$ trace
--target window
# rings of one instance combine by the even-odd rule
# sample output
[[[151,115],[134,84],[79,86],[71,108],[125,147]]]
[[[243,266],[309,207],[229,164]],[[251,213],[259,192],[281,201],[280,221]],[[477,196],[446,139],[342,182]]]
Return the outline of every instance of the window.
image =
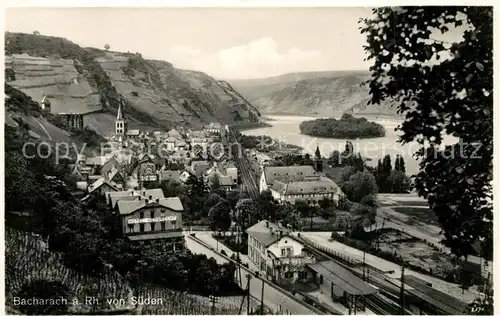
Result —
[[[139,215],[140,215],[140,219],[143,219],[144,217],[144,212],[140,212]]]
[[[133,233],[134,231],[134,224],[128,224],[128,231],[129,233]]]
[[[140,228],[140,232],[143,233],[144,231],[144,224],[140,223],[142,224],[139,224]]]
[[[153,218],[154,218],[154,211],[151,211],[150,213],[150,217]]]
[[[172,227],[174,229],[176,229],[176,221],[171,221]]]
[[[155,231],[155,224],[157,223],[150,223],[150,229],[151,231]]]
[[[161,222],[161,230],[166,230],[166,223],[165,222]]]
[[[286,249],[282,248],[284,249],[281,249],[281,256],[285,256],[286,254]]]

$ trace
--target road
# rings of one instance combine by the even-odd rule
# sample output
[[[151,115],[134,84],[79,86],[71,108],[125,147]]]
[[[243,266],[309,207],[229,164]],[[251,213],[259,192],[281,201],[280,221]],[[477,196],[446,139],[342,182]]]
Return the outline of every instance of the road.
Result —
[[[283,310],[281,312],[294,315],[314,315],[318,314],[304,305],[282,293],[282,292],[264,282],[264,305],[275,311]],[[225,263],[229,261],[216,252],[200,244],[188,235],[186,237],[187,246],[193,253],[200,254],[204,254],[208,257],[212,257],[219,263]],[[256,298],[260,298],[262,293],[262,287],[263,281],[252,276],[250,283],[250,294]],[[244,282],[243,287],[246,287],[246,278],[249,273],[245,269],[241,269],[241,275]]]

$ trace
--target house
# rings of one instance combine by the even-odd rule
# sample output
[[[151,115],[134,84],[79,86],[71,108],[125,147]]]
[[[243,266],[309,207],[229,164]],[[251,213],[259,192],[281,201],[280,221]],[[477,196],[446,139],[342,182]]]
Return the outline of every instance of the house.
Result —
[[[140,155],[136,163],[134,163],[134,168],[132,172],[133,176],[138,179],[138,181],[142,183],[149,182],[154,182],[158,181],[158,177],[154,160],[151,155],[143,154],[145,155]]]
[[[136,129],[132,130],[130,130],[126,131],[125,136],[126,134],[127,139],[138,139],[141,133],[140,134],[140,130]]]
[[[220,134],[221,132],[221,128],[222,128],[220,123],[216,122],[212,122],[209,124],[204,126],[203,129],[208,132],[211,133],[216,134]]]
[[[230,177],[233,184],[238,184],[238,170],[234,163],[232,162],[231,162],[226,166],[225,171],[226,175]]]
[[[311,204],[316,204],[321,200],[326,198],[335,201],[339,200],[343,193],[336,183],[332,180],[323,176],[315,171],[312,166],[285,166],[283,167],[265,166],[262,171],[260,181],[260,192],[270,190],[275,200],[282,202],[288,202],[294,204],[296,200],[303,200]]]
[[[175,145],[175,149],[176,151],[180,151],[189,150],[189,144],[182,140],[178,140],[180,141],[176,141]]]
[[[232,177],[228,176],[221,175],[220,177],[219,175],[219,184],[220,188],[226,191],[231,191],[235,185],[233,181]]]
[[[108,182],[112,182],[118,184],[123,184],[124,182],[124,177],[122,173],[121,174],[122,167],[115,157],[111,157],[102,167],[101,170],[101,174]]]
[[[296,238],[289,234],[288,230],[276,224],[270,222],[266,220],[262,220],[246,230],[248,237],[248,257],[260,270],[267,278],[279,283],[292,283],[302,276],[305,265],[315,262],[315,257],[305,251],[303,243]]]
[[[88,191],[89,195],[94,194],[104,195],[106,192],[115,191],[119,191],[119,189],[113,184],[109,182],[103,177],[100,178],[100,179],[94,182],[88,186]]]
[[[174,137],[171,136],[167,138],[164,141],[165,146],[167,151],[175,151],[176,148],[175,145],[177,141],[178,140]]]
[[[184,236],[182,232],[182,217],[183,207],[179,197],[161,198],[151,199],[140,196],[134,200],[118,200],[116,204],[115,209],[120,218],[123,233],[129,240],[137,242],[146,243],[153,241],[160,241],[162,245],[166,245],[169,249],[174,251],[184,249],[185,245]],[[169,244],[164,242],[169,240]]]

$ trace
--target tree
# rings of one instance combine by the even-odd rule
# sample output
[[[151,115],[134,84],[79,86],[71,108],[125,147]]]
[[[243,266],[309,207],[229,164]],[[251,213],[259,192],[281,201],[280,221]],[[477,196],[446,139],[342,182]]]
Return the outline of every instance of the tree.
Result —
[[[105,47],[106,52],[107,51],[110,49],[110,45],[109,44],[105,44],[104,49]]]
[[[338,150],[334,150],[330,155],[328,159],[328,164],[329,164],[333,167],[341,166],[342,162],[341,161],[341,155],[339,151]]]
[[[228,231],[231,226],[231,215],[232,209],[228,202],[224,200],[222,200],[212,207],[209,212],[210,222],[210,226],[211,230],[219,231],[220,232],[224,231]]]
[[[376,221],[376,208],[371,207],[367,205],[355,203],[351,211],[352,217],[351,235],[355,236],[360,233],[364,233],[364,227],[372,226]]]
[[[492,210],[493,146],[493,7],[438,7],[422,7],[378,8],[373,10],[373,17],[360,20],[361,32],[367,35],[367,44],[364,48],[373,64],[368,82],[371,98],[369,103],[378,104],[385,100],[392,100],[397,102],[399,112],[406,116],[406,120],[399,128],[402,133],[400,141],[405,144],[416,140],[421,147],[416,154],[420,161],[420,171],[415,178],[415,187],[419,195],[427,199],[430,207],[436,214],[443,231],[445,244],[458,256],[466,256],[473,252],[472,246],[478,240],[482,245],[481,255],[492,260],[493,216]],[[445,42],[434,39],[434,34],[438,31],[445,33],[464,24],[468,25],[462,36],[456,43]],[[460,141],[443,149],[439,148],[444,132],[455,137]]]
[[[400,171],[400,155],[397,155],[395,161],[395,166],[394,168],[396,171]]]
[[[400,156],[399,164],[399,168],[401,172],[406,173],[405,163],[404,160],[403,156]]]
[[[409,191],[410,187],[410,181],[408,177],[401,171],[392,170],[387,180],[388,186],[389,184],[388,192],[391,193],[406,193]]]
[[[369,171],[359,172],[359,171],[352,175],[349,180],[345,186],[345,192],[351,202],[360,202],[365,196],[370,195],[377,195],[378,189],[375,178]]]
[[[323,159],[320,152],[319,147],[318,145],[315,152],[315,159],[316,171],[322,172],[321,171],[323,170],[322,166],[323,164]]]
[[[243,231],[255,224],[262,219],[256,202],[250,199],[243,199],[238,202],[236,206],[236,222],[239,224]]]

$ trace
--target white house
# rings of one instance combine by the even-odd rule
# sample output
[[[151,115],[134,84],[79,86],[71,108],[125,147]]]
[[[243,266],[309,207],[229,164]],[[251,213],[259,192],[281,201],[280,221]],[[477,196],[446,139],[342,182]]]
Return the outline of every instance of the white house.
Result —
[[[238,170],[234,163],[230,162],[226,167],[226,168],[225,172],[227,176],[231,177],[233,184],[237,184],[238,182]]]
[[[293,282],[300,277],[306,264],[315,263],[315,257],[304,251],[304,245],[297,239],[289,234],[286,229],[264,219],[246,230],[248,237],[248,255],[250,259],[260,270],[267,277],[279,283],[289,282]]]
[[[260,192],[270,190],[274,199],[280,202],[287,202],[294,204],[296,200],[303,200],[310,204],[316,204],[324,198],[338,202],[343,193],[336,183],[332,180],[323,176],[316,172],[312,166],[293,166],[277,167],[265,166],[261,174],[260,185]]]

